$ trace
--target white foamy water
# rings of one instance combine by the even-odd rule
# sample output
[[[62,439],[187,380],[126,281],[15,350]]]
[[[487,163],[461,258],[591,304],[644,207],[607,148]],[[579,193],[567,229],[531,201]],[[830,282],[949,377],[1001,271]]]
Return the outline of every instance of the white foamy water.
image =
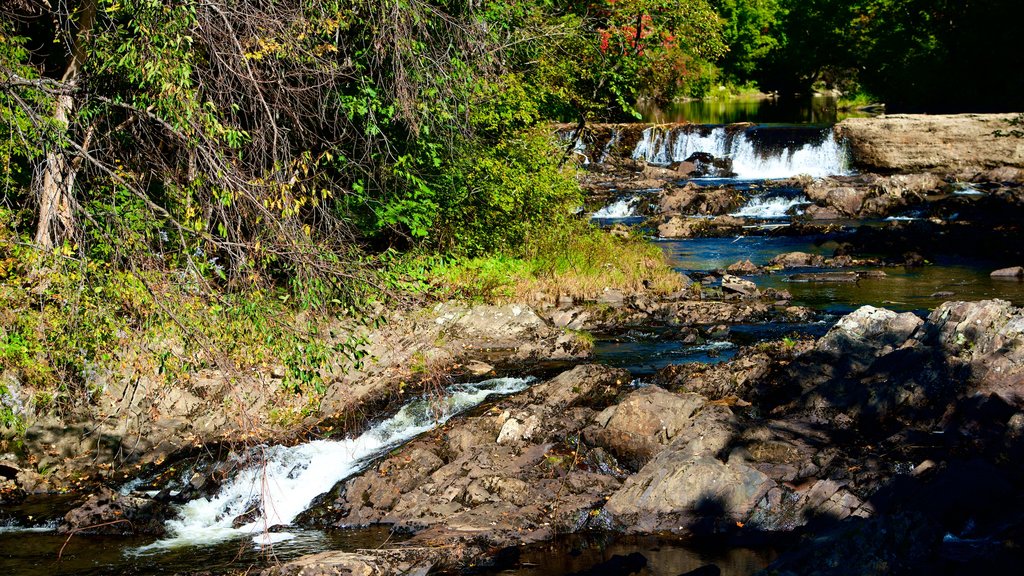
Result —
[[[770,150],[758,147],[745,131],[730,133],[723,127],[679,127],[668,129],[657,127],[650,127],[645,129],[631,156],[635,159],[642,159],[650,163],[664,165],[685,160],[697,152],[709,153],[717,158],[727,158],[732,160],[732,169],[738,179],[776,179],[802,175],[816,177],[849,174],[848,152],[829,130],[820,143],[808,143],[798,146],[793,145]]]
[[[299,514],[307,509],[315,498],[364,468],[375,458],[411,439],[444,423],[452,417],[483,402],[488,396],[514,393],[525,389],[534,378],[497,378],[478,383],[453,386],[444,398],[420,398],[404,406],[398,413],[359,436],[338,441],[319,440],[296,446],[264,446],[260,455],[263,464],[243,470],[222,486],[212,498],[200,498],[184,504],[179,510],[179,518],[167,522],[166,526],[170,537],[136,550],[141,553],[183,546],[207,545],[242,536],[249,536],[258,544],[267,544],[293,538],[288,532],[269,533],[267,529],[273,526],[291,524]],[[234,519],[246,515],[255,519],[236,528],[232,526]]]
[[[636,208],[641,200],[637,195],[620,199],[602,208],[593,214],[592,218],[606,219],[623,218],[627,218],[635,215]]]
[[[791,212],[796,211],[801,207],[811,203],[804,195],[790,197],[761,195],[752,197],[746,205],[730,215],[740,217],[762,219],[779,219],[791,217]]]

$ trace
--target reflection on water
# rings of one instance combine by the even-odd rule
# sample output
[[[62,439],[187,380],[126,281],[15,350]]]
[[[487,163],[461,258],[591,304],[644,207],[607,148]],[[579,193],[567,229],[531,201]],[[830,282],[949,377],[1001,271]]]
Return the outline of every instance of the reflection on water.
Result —
[[[807,236],[743,236],[724,238],[701,238],[659,241],[659,244],[675,268],[683,273],[723,269],[738,261],[749,260],[756,265],[761,266],[766,265],[772,258],[781,253],[797,251],[827,256],[831,256],[837,245],[834,241],[827,241],[825,237]]]
[[[0,575],[46,576],[154,575],[189,573],[199,570],[222,572],[254,565],[258,566],[329,550],[351,550],[379,547],[385,543],[403,539],[382,526],[357,530],[322,531],[289,529],[297,536],[292,540],[262,549],[254,547],[250,541],[222,543],[214,546],[181,548],[143,557],[125,554],[126,550],[150,543],[152,538],[77,535],[70,537],[51,532],[46,534],[10,532],[0,533]]]
[[[572,574],[625,574],[630,573],[654,576],[678,576],[709,565],[717,566],[722,576],[746,576],[765,568],[775,555],[770,549],[753,550],[744,548],[718,549],[688,545],[680,540],[651,537],[630,537],[605,534],[577,534],[557,538],[547,543],[518,547],[518,560],[513,562],[515,571],[510,573],[508,565],[480,572],[484,574],[514,573],[521,576],[560,576]]]
[[[793,296],[793,304],[839,313],[851,311],[862,305],[872,305],[900,311],[928,311],[947,301],[954,300],[974,301],[997,298],[1007,300],[1018,306],[1024,305],[1024,283],[990,278],[990,272],[1004,264],[961,258],[938,258],[932,265],[908,269],[901,266],[878,268],[886,274],[880,278],[861,278],[857,283],[817,282],[792,282],[790,276],[800,273],[830,271],[835,269],[810,268],[788,269],[765,275],[748,277],[761,288],[787,289]],[[660,241],[659,245],[676,268],[685,273],[723,269],[736,262],[748,259],[758,266],[766,265],[776,254],[795,251],[831,256],[837,244],[835,239],[822,236],[787,237],[783,236],[751,236],[731,238],[703,238]]]
[[[702,100],[674,103],[661,107],[647,103],[638,106],[644,121],[657,123],[686,122],[702,124],[727,124],[743,122],[750,122],[764,124],[833,124],[847,117],[868,116],[863,113],[839,111],[836,98],[821,96],[770,98],[737,98],[721,100]]]
[[[753,279],[759,286],[786,289],[793,295],[795,304],[838,312],[848,312],[862,305],[871,305],[901,311],[930,311],[946,301],[956,300],[973,301],[998,298],[1009,301],[1018,306],[1024,305],[1024,282],[995,280],[989,276],[991,267],[940,262],[933,265],[916,268],[894,267],[884,268],[886,276],[881,278],[862,278],[856,283],[788,282],[789,271],[785,274],[775,274]]]

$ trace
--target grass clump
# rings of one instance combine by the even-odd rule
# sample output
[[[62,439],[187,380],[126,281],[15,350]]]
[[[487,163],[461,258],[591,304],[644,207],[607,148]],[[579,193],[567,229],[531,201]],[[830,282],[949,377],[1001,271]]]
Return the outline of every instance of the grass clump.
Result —
[[[498,253],[486,256],[436,258],[413,256],[395,263],[391,273],[406,278],[403,286],[414,286],[436,298],[459,298],[479,302],[497,303],[515,301],[531,302],[544,298],[552,299],[564,296],[579,300],[592,300],[606,288],[621,290],[626,293],[649,290],[657,294],[670,294],[683,288],[682,277],[671,269],[660,249],[642,238],[614,236],[581,221],[548,231],[545,235],[531,239],[519,254]]]

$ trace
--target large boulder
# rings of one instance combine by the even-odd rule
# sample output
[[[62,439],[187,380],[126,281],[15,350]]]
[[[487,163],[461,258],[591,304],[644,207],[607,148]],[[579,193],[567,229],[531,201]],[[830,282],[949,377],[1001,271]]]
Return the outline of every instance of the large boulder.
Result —
[[[650,386],[634,392],[617,404],[606,409],[597,416],[595,424],[585,430],[585,439],[590,443],[607,449],[622,461],[637,468],[643,465],[658,453],[676,437],[680,431],[687,427],[695,413],[705,405],[706,399],[696,394],[674,394],[658,387]]]
[[[976,302],[946,302],[929,315],[929,323],[937,333],[938,343],[953,367],[962,369],[971,380],[974,393],[995,394],[1018,409],[1024,408],[1024,310],[1014,307],[1008,302],[1000,300]]]
[[[907,172],[938,171],[948,173],[984,170],[1003,166],[1024,167],[1024,140],[1017,138],[1002,138],[995,135],[996,130],[1008,130],[1013,114],[963,114],[959,115],[889,115],[872,118],[848,118],[836,125],[836,133],[848,142],[855,164],[862,168],[883,172]]]
[[[708,406],[692,419],[689,426],[679,432],[674,441],[627,481],[608,501],[605,510],[619,527],[629,532],[669,531],[679,533],[701,533],[722,531],[748,519],[757,504],[775,484],[769,477],[750,465],[741,451],[728,451],[737,429],[736,419],[728,408],[721,406]]]
[[[58,527],[59,534],[147,535],[162,536],[165,532],[164,522],[169,516],[169,508],[164,504],[155,500],[129,495],[125,495],[103,487],[99,492],[86,500],[83,504],[67,513]]]

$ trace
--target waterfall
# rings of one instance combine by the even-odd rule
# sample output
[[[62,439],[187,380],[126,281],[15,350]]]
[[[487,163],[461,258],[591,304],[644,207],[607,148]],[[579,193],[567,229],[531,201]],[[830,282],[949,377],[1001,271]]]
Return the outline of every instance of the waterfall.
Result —
[[[597,219],[617,219],[628,218],[636,215],[635,210],[642,198],[638,196],[627,196],[619,199],[595,212],[591,217]]]
[[[730,215],[734,216],[758,219],[778,219],[789,218],[794,210],[811,203],[804,195],[786,196],[763,194],[751,198],[745,205]]]
[[[732,161],[732,169],[739,179],[763,179],[784,178],[804,174],[816,177],[848,174],[848,152],[843,144],[837,140],[831,129],[783,127],[757,127],[745,129],[692,125],[669,127],[652,126],[645,129],[632,154],[633,159],[641,159],[653,164],[664,165],[684,161],[695,153],[702,152]]]
[[[261,464],[242,470],[222,485],[213,497],[193,500],[180,507],[178,517],[166,523],[170,537],[136,550],[141,553],[187,545],[207,545],[242,536],[249,536],[258,544],[267,544],[292,538],[288,532],[268,532],[269,527],[291,524],[300,513],[306,510],[318,495],[325,493],[338,483],[364,469],[372,460],[420,434],[443,424],[452,417],[479,404],[491,395],[515,393],[525,389],[534,378],[497,378],[474,384],[451,386],[444,397],[418,398],[403,406],[398,413],[357,437],[340,440],[318,440],[295,446],[273,446],[261,448],[257,459]]]

